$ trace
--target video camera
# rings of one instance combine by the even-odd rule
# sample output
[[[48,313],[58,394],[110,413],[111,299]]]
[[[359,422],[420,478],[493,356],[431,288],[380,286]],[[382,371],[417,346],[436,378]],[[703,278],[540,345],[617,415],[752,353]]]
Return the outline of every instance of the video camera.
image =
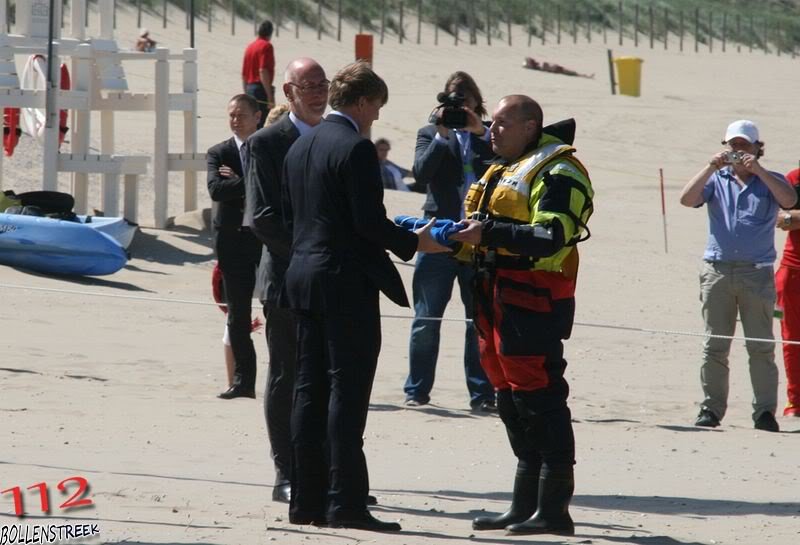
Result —
[[[437,95],[437,100],[439,104],[435,109],[433,114],[431,115],[430,122],[452,129],[461,129],[467,126],[468,122],[467,112],[463,108],[465,102],[465,98],[462,94],[455,92],[448,93],[442,92]],[[441,116],[437,118],[435,113],[441,109],[442,111]]]

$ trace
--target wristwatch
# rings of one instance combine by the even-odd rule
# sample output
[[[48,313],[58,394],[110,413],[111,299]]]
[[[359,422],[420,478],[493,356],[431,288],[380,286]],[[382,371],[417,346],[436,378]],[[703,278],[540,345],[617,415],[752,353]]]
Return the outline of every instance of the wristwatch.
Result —
[[[785,213],[784,213],[782,217],[782,221],[784,226],[789,227],[792,223],[792,217],[791,213],[787,212]]]

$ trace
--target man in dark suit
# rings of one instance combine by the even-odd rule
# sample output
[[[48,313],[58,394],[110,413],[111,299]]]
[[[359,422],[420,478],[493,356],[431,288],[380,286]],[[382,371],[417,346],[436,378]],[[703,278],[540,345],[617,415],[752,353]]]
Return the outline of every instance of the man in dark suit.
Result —
[[[463,218],[464,198],[467,190],[473,182],[481,178],[487,167],[487,163],[493,156],[487,126],[481,119],[486,113],[481,93],[473,79],[466,72],[455,72],[448,79],[444,88],[444,94],[459,93],[463,98],[467,125],[455,130],[441,124],[441,109],[437,111],[434,123],[424,126],[418,131],[413,169],[417,187],[427,187],[427,196],[423,208],[425,216],[458,221]],[[441,323],[438,319],[443,316],[457,278],[467,319],[473,318],[472,283],[474,272],[471,264],[458,261],[447,255],[421,254],[417,257],[412,285],[415,317],[411,327],[409,358],[409,374],[404,387],[406,406],[414,407],[428,404],[434,380],[439,348]],[[471,321],[466,324],[464,351],[464,369],[472,410],[480,412],[496,412],[494,390],[480,364],[476,330]]]
[[[383,291],[394,303],[409,306],[400,275],[389,259],[386,249],[407,261],[418,251],[448,251],[430,238],[430,223],[416,233],[405,231],[386,218],[380,169],[374,144],[365,136],[389,97],[385,83],[362,61],[341,69],[330,85],[329,102],[334,111],[317,127],[294,143],[284,162],[284,218],[293,229],[292,252],[281,299],[295,312],[298,322],[298,363],[292,420],[293,465],[290,521],[295,524],[316,524],[379,531],[399,531],[400,524],[377,521],[367,510],[368,472],[362,441],[381,341],[379,291]]]
[[[224,290],[228,306],[227,321],[229,337],[235,360],[234,379],[229,389],[218,396],[223,399],[242,397],[255,398],[256,354],[251,337],[251,303],[261,251],[261,244],[247,226],[243,225],[243,215],[245,200],[245,188],[243,176],[247,159],[247,138],[255,132],[261,116],[257,101],[248,95],[241,94],[233,97],[228,105],[229,124],[233,137],[210,148],[207,153],[208,169],[208,188],[213,204],[213,220],[215,231],[215,248],[223,279]]]
[[[265,246],[261,271],[264,288],[261,296],[266,320],[265,329],[269,358],[269,371],[264,403],[265,416],[276,476],[272,500],[289,502],[290,497],[291,439],[290,422],[295,373],[296,351],[296,324],[290,311],[278,306],[278,298],[290,258],[291,233],[283,224],[281,209],[281,190],[284,158],[294,141],[320,123],[326,107],[329,82],[322,67],[311,58],[299,58],[287,66],[283,88],[289,104],[289,114],[282,117],[273,124],[258,131],[248,141],[250,152],[250,167],[246,180],[246,216],[250,220],[253,231]]]

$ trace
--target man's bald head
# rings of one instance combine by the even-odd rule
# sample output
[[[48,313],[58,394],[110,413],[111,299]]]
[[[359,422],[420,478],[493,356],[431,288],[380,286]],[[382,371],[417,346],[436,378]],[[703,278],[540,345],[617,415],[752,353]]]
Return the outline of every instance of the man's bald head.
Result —
[[[543,113],[539,104],[530,97],[523,95],[508,95],[500,100],[493,114],[493,121],[490,129],[493,151],[505,159],[512,160],[520,156],[532,143],[536,143],[540,137],[543,123]]]
[[[327,95],[329,83],[327,79],[323,68],[313,59],[305,57],[292,60],[285,69],[283,89],[289,103],[289,108],[292,113],[306,123],[313,126],[319,123],[327,105]]]
[[[531,98],[525,95],[509,95],[502,98],[500,103],[505,103],[509,108],[511,115],[515,115],[520,119],[524,121],[528,121],[532,120],[536,122],[537,127],[542,127],[543,123],[543,113],[539,104]]]

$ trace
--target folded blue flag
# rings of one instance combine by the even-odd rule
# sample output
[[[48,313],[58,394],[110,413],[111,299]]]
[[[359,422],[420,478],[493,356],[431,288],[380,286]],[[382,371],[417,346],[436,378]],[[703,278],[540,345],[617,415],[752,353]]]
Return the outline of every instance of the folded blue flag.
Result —
[[[449,236],[465,228],[465,225],[446,219],[437,219],[430,231],[431,237],[440,244],[450,246],[456,244],[456,241],[448,240]],[[413,231],[426,225],[429,220],[425,218],[420,218],[411,216],[402,215],[394,217],[394,222],[398,225],[410,231]]]

